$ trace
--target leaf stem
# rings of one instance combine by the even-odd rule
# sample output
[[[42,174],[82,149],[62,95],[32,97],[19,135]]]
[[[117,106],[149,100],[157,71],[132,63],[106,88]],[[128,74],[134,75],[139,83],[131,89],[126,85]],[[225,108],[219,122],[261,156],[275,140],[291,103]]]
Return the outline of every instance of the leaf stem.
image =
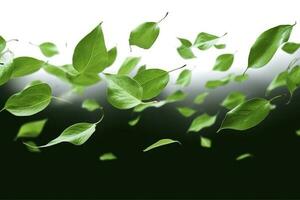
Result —
[[[53,96],[51,97],[54,99],[65,103],[72,104],[72,102],[59,97]]]
[[[281,94],[283,95],[279,95],[274,97],[269,100],[269,102],[271,102],[275,100],[284,96],[286,96],[286,94]]]
[[[183,66],[173,69],[167,72],[170,73],[176,71],[183,68],[187,66],[185,63]]]
[[[243,73],[242,75],[244,76],[249,68],[247,67]]]
[[[103,108],[98,108],[101,110],[101,114],[102,114],[100,119],[95,123],[96,125],[102,121],[104,117],[104,112]]]
[[[160,23],[168,16],[169,12],[166,12],[165,16],[156,23],[158,24]]]

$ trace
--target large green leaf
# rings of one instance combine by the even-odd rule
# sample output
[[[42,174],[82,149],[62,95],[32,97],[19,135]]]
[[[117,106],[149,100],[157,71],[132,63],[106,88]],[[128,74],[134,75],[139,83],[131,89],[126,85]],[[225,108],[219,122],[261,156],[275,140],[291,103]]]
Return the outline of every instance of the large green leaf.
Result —
[[[159,147],[170,144],[175,143],[181,144],[180,142],[175,140],[169,139],[162,139],[160,140],[146,148],[146,149],[143,150],[143,152],[146,152]]]
[[[41,44],[40,43],[39,47],[43,55],[47,57],[52,57],[58,54],[59,54],[59,52],[57,46],[53,43],[49,42],[45,42]]]
[[[221,54],[223,55],[219,55],[216,60],[214,65],[213,70],[218,71],[226,71],[232,66],[234,59],[234,55],[232,54]]]
[[[31,74],[37,71],[45,64],[43,61],[30,57],[18,57],[13,60],[13,67],[14,69],[12,74],[12,78],[19,77]]]
[[[260,68],[267,64],[272,58],[276,52],[279,47],[289,39],[292,29],[294,25],[280,25],[275,27],[274,27],[264,32],[257,38],[255,42],[252,46],[248,57],[248,67],[246,68]]]
[[[1,35],[0,37],[0,53],[5,49],[6,45],[6,41]]]
[[[272,108],[271,102],[267,100],[262,98],[255,98],[240,104],[228,112],[227,113],[223,121],[221,126],[218,131],[225,129],[242,130],[246,130],[251,128],[255,126],[261,122],[267,117],[269,113]]]
[[[34,121],[23,124],[20,128],[16,137],[16,139],[19,138],[35,138],[39,136],[43,129],[45,124],[47,121],[47,119],[43,119],[43,120]]]
[[[28,116],[33,115],[43,110],[48,106],[51,101],[52,96],[51,91],[51,89],[49,85],[45,83],[40,83],[28,87],[23,90],[20,92],[13,95],[7,100],[3,109],[5,109],[14,115],[19,116]]]
[[[206,114],[203,114],[195,118],[192,122],[188,130],[188,132],[198,132],[203,129],[207,127],[208,127],[212,126],[215,122],[217,117],[217,115],[211,116],[205,113]]]
[[[123,63],[118,71],[118,75],[119,74],[127,75],[128,74],[136,67],[139,62],[141,58],[139,57],[127,57]]]
[[[136,75],[134,78],[142,87],[143,89],[143,95],[142,99],[145,100],[151,99],[155,97],[160,94],[163,89],[165,88],[169,81],[169,73],[163,70],[159,69],[146,69]]]
[[[281,72],[280,74],[276,75],[272,81],[269,85],[266,90],[266,94],[268,95],[271,91],[279,87],[287,85],[286,84],[286,80],[288,75],[288,71],[284,70],[286,71]]]
[[[187,86],[190,84],[192,76],[192,74],[191,70],[185,69],[179,74],[179,75],[176,81],[176,84],[179,85],[186,87]]]
[[[298,43],[290,42],[285,43],[282,47],[282,50],[286,52],[287,53],[292,54],[296,52],[300,47],[300,44]]]
[[[143,102],[141,102],[143,95],[143,89],[141,85],[135,80],[125,75],[118,75],[106,74],[105,76],[107,80],[108,84],[107,93],[107,99],[110,104],[119,109],[129,109],[136,106],[141,103]]]
[[[232,92],[222,101],[221,105],[226,108],[230,110],[231,109],[232,109],[238,105],[244,102],[246,98],[246,97],[243,93],[239,92]]]

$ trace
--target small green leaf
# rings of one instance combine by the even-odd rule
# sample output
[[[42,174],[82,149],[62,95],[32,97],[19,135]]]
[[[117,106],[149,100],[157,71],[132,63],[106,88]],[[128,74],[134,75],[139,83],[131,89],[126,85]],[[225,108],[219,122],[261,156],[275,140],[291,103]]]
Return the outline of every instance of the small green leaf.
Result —
[[[168,102],[166,101],[156,101],[158,102],[154,101],[156,102],[149,102],[137,105],[134,109],[133,111],[136,112],[141,112],[150,107],[153,107],[158,108],[166,104]]]
[[[207,148],[211,148],[211,145],[212,143],[210,139],[202,136],[200,136],[200,143],[202,147]]]
[[[220,104],[224,107],[230,110],[237,106],[238,105],[244,102],[246,98],[246,97],[243,93],[239,92],[232,92],[223,100],[224,101]]]
[[[96,100],[92,99],[88,99],[84,100],[82,104],[82,108],[83,108],[91,112],[96,110],[102,108]]]
[[[180,56],[184,59],[191,59],[196,58],[196,57],[190,47],[188,47],[181,45],[181,46],[177,48],[177,51]]]
[[[47,121],[47,119],[43,119],[43,120],[34,121],[23,124],[20,128],[16,137],[16,139],[19,138],[35,138],[39,136],[43,129],[45,124]]]
[[[203,114],[195,118],[192,122],[187,132],[198,132],[204,128],[212,126],[215,122],[217,117],[217,115],[211,116],[205,113],[206,114]]]
[[[253,155],[249,153],[244,153],[246,154],[242,154],[237,157],[236,156],[236,161],[238,161],[248,158],[253,157]]]
[[[40,44],[39,47],[44,56],[49,57],[53,57],[55,55],[59,54],[59,52],[57,47],[54,43],[48,42],[47,42]]]
[[[252,99],[240,104],[228,112],[227,113],[223,121],[221,126],[218,131],[225,129],[242,130],[246,130],[251,128],[257,125],[261,122],[267,117],[269,113],[272,108],[271,102],[267,100],[262,98],[254,98]]]
[[[221,54],[223,55],[219,55],[216,60],[213,68],[214,71],[226,71],[232,66],[234,59],[234,55],[232,54]]]
[[[140,104],[143,96],[143,89],[141,85],[135,80],[125,75],[119,75],[105,74],[108,83],[107,94],[107,99],[110,104],[119,109],[129,109],[136,106]]]
[[[163,89],[165,88],[169,81],[169,73],[163,70],[159,69],[147,69],[137,74],[134,78],[141,86],[143,89],[143,95],[142,99],[145,100],[151,99],[155,97],[160,94]]]
[[[193,45],[201,50],[206,50],[210,48],[217,43],[220,37],[207,33],[203,32],[202,32],[198,34],[194,43],[195,44]]]
[[[208,92],[204,92],[199,94],[198,94],[195,98],[193,102],[196,104],[202,104],[205,100],[209,93]]]
[[[192,47],[192,43],[188,40],[183,38],[177,38],[180,42],[182,46],[188,47]]]
[[[105,161],[116,160],[117,158],[114,154],[110,152],[111,153],[106,153],[102,154],[99,158],[100,161]]]
[[[177,109],[182,116],[186,117],[190,117],[191,116],[195,113],[196,113],[196,110],[192,109],[188,107],[178,107]]]
[[[184,87],[188,86],[190,84],[192,76],[192,74],[191,70],[185,69],[179,74],[179,75],[176,81],[176,84],[179,85],[183,86]]]
[[[122,75],[126,75],[130,73],[137,65],[140,61],[141,58],[139,57],[127,57],[121,66],[118,72],[118,74]]]
[[[180,90],[178,90],[174,92],[167,97],[166,100],[168,103],[182,101],[187,97],[187,94]]]
[[[134,119],[129,121],[128,123],[130,126],[134,126],[139,122],[140,118],[140,116],[139,116]]]
[[[288,42],[284,44],[282,48],[282,50],[286,52],[287,53],[292,54],[296,52],[300,47],[300,44],[298,43]]]
[[[146,149],[143,150],[143,152],[146,152],[159,147],[170,144],[175,143],[177,143],[181,145],[182,144],[178,141],[170,139],[162,139],[160,140],[146,148]]]
[[[240,83],[245,81],[249,79],[249,75],[245,74],[240,74],[242,75],[238,75],[234,77],[234,81],[239,82]]]
[[[28,151],[34,153],[40,153],[41,151],[42,150],[38,149],[37,145],[32,141],[27,141],[24,143]]]
[[[232,75],[231,74],[219,80],[211,80],[206,82],[205,86],[206,88],[213,89],[218,87],[227,85],[230,81],[232,79]]]
[[[12,74],[12,78],[19,77],[31,74],[37,71],[45,64],[43,61],[30,57],[18,57],[13,60],[13,67],[14,69]]]
[[[213,46],[217,49],[222,49],[226,48],[226,44],[216,44]]]
[[[296,131],[296,135],[299,136],[300,136],[300,129]]]
[[[20,92],[13,95],[6,101],[4,108],[5,109],[12,114],[16,116],[28,116],[33,115],[43,110],[48,106],[51,101],[52,96],[51,95],[51,89],[49,85],[45,83],[40,83],[42,84],[38,84],[28,87]]]
[[[5,49],[6,45],[6,41],[1,35],[0,37],[0,53]]]
[[[288,75],[288,71],[284,71],[282,72],[274,77],[274,78],[267,88],[266,90],[266,94],[268,94],[273,90],[279,87],[287,85],[286,84],[286,80]]]
[[[279,47],[289,39],[292,30],[294,25],[281,25],[274,27],[264,32],[257,38],[255,42],[252,46],[248,57],[248,65],[247,69],[250,68],[260,68],[267,64],[272,58],[276,52]]]

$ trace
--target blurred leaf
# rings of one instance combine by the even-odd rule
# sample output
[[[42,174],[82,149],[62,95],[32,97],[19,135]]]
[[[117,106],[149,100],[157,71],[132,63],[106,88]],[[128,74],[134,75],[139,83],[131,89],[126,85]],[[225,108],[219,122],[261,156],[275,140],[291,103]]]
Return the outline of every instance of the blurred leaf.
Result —
[[[296,52],[300,47],[300,44],[298,43],[288,42],[284,44],[282,48],[282,50],[286,52],[287,53],[292,54]]]
[[[121,66],[118,72],[118,74],[122,75],[126,75],[130,73],[137,65],[139,62],[141,58],[139,57],[127,57]]]
[[[267,88],[266,90],[266,94],[268,94],[273,90],[279,87],[287,85],[286,84],[286,80],[288,75],[288,71],[284,71],[282,72],[274,77],[274,78]]]
[[[0,86],[4,84],[9,81],[12,75],[14,69],[13,60],[13,56],[14,56],[12,52],[8,51],[9,52],[4,52],[1,54],[0,52],[0,63],[2,63],[2,65],[0,65]]]
[[[82,104],[82,108],[83,108],[91,112],[96,110],[102,108],[96,100],[92,99],[88,99],[84,100]]]
[[[20,128],[16,137],[16,139],[19,138],[35,138],[39,136],[43,129],[45,124],[47,121],[47,119],[43,119],[43,120],[34,121],[23,124]]]
[[[243,93],[239,92],[232,92],[223,100],[224,101],[220,104],[224,107],[230,110],[231,109],[232,109],[238,105],[244,102],[246,98],[246,97]]]
[[[176,81],[176,84],[179,85],[183,86],[184,87],[188,86],[190,84],[192,76],[192,74],[191,70],[185,69],[179,74],[179,75]]]
[[[238,75],[234,77],[234,81],[239,82],[240,83],[245,81],[249,79],[249,75],[245,74],[240,74],[242,75]]]
[[[117,48],[115,47],[111,49],[108,51],[108,60],[105,66],[106,67],[110,66],[115,62],[117,55]]]
[[[182,116],[186,117],[190,117],[191,116],[195,113],[196,113],[196,110],[192,109],[188,107],[178,107],[177,109]]]
[[[198,34],[194,43],[194,47],[195,46],[201,50],[206,50],[210,48],[217,43],[220,37],[207,33],[203,32],[202,32]]]
[[[217,115],[211,116],[205,113],[206,114],[203,114],[195,118],[192,122],[187,132],[198,132],[204,128],[212,126],[215,123]]]
[[[31,74],[37,71],[45,64],[43,61],[30,57],[18,57],[13,60],[13,67],[14,69],[12,73],[12,78],[19,77]]]
[[[106,153],[102,154],[99,158],[99,160],[104,161],[116,160],[118,158],[112,153]]]
[[[232,76],[230,73],[229,75],[219,80],[211,80],[206,82],[205,87],[211,89],[218,88],[216,87],[224,86],[228,84],[232,78]]]
[[[140,116],[139,116],[134,119],[129,121],[128,123],[130,126],[134,126],[139,122],[140,118]]]
[[[204,92],[199,94],[198,94],[195,98],[193,102],[196,104],[202,104],[205,100],[209,93],[208,92]]]
[[[1,35],[0,37],[0,53],[5,49],[6,45],[6,41]]]
[[[232,54],[221,54],[223,55],[219,55],[216,60],[213,68],[214,71],[226,71],[232,66],[234,59],[234,55]]]
[[[137,71],[136,75],[140,73],[141,73],[141,72],[146,70],[146,65],[143,65],[139,67]]]
[[[212,143],[210,139],[202,136],[200,136],[200,143],[202,147],[207,148],[211,148],[211,143]]]
[[[296,135],[299,136],[300,136],[300,129],[296,131]]]
[[[59,52],[57,47],[54,43],[48,42],[47,42],[40,44],[39,47],[44,56],[49,57],[53,57],[55,55],[59,54]]]
[[[174,92],[167,97],[166,100],[168,103],[182,101],[187,97],[187,94],[180,90],[178,90]]]
[[[157,142],[151,145],[142,151],[145,152],[146,152],[159,147],[170,144],[175,143],[177,143],[181,145],[182,144],[178,141],[170,139],[162,139]]]
[[[226,48],[226,44],[216,44],[213,46],[217,49],[222,49]]]
[[[152,107],[158,108],[166,104],[168,102],[164,101],[156,101],[154,102],[149,102],[137,105],[134,109],[133,111],[136,112],[141,112],[147,108]]]
[[[180,42],[182,46],[188,47],[192,47],[192,43],[188,40],[183,38],[177,38]]]
[[[69,75],[67,74],[68,81],[73,84],[75,85],[84,86],[90,86],[96,84],[101,81],[101,79],[98,74],[88,73],[80,73],[82,74],[74,75]]]
[[[242,154],[237,157],[236,156],[236,161],[238,161],[251,157],[253,157],[253,155],[249,153],[244,153],[246,154]]]
[[[28,151],[34,153],[40,153],[41,151],[42,150],[38,149],[37,145],[32,141],[26,141],[25,143],[28,145],[25,145]]]

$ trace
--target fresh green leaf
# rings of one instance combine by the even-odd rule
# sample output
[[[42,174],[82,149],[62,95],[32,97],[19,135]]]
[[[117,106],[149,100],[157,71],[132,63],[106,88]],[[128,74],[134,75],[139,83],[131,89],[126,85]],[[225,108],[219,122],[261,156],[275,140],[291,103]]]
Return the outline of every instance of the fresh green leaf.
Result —
[[[142,99],[145,100],[151,99],[155,97],[160,94],[163,89],[165,88],[169,81],[169,76],[168,72],[165,71],[160,69],[147,69],[137,74],[134,78],[141,86],[143,89],[143,95]]]
[[[179,74],[179,75],[176,81],[176,84],[179,85],[183,86],[184,87],[188,86],[190,84],[192,76],[192,74],[191,70],[185,69]]]
[[[267,64],[272,58],[276,52],[279,47],[284,43],[288,41],[289,38],[294,25],[280,25],[275,27],[274,27],[264,32],[257,38],[255,42],[252,46],[248,57],[248,65],[247,69],[250,68],[260,68]]]
[[[224,101],[220,104],[224,107],[230,110],[237,106],[238,105],[244,102],[246,98],[246,97],[243,93],[239,92],[232,92],[223,100]]]
[[[181,45],[181,46],[177,48],[177,51],[180,56],[184,59],[191,59],[196,58],[196,57],[190,47],[188,47]]]
[[[223,55],[219,55],[216,60],[214,66],[213,70],[218,71],[226,71],[232,66],[234,59],[234,55],[232,54],[221,54]]]
[[[188,107],[178,107],[177,109],[182,116],[186,117],[190,117],[191,116],[195,113],[196,113],[196,110],[192,109]]]
[[[6,45],[6,41],[1,35],[0,37],[0,53],[5,49]]]
[[[215,122],[217,117],[217,115],[211,116],[205,113],[206,114],[203,114],[195,118],[192,122],[187,132],[198,132],[203,129],[207,127],[208,127],[212,126]]]
[[[272,108],[271,102],[267,100],[262,98],[254,98],[238,105],[228,112],[227,113],[223,121],[221,126],[218,131],[225,129],[242,130],[246,130],[251,128],[257,125],[261,122],[267,117],[269,113]]]
[[[290,42],[288,42],[284,44],[282,48],[282,50],[286,52],[287,53],[292,54],[296,52],[300,47],[300,44],[298,43]]]
[[[192,43],[188,40],[183,38],[178,38],[178,39],[180,42],[182,46],[188,47],[192,47]]]
[[[242,75],[238,75],[234,77],[234,81],[239,82],[240,83],[245,81],[249,79],[249,75],[245,74],[240,74]]]
[[[26,123],[21,126],[16,137],[16,139],[19,138],[35,138],[39,136],[43,129],[45,124],[47,121],[47,119],[42,119],[44,120],[40,120]]]
[[[187,94],[180,90],[178,90],[174,92],[167,97],[166,100],[168,103],[182,101],[187,97]]]
[[[130,45],[134,45],[144,49],[149,49],[154,43],[158,37],[160,30],[158,23],[154,22],[147,22],[138,26],[130,33],[129,42]]]
[[[82,108],[83,108],[89,111],[94,111],[98,109],[102,108],[96,100],[92,99],[87,99],[85,100],[84,100],[82,104]]]
[[[200,143],[202,147],[207,148],[211,148],[212,143],[210,139],[202,136],[200,136]]]
[[[236,161],[238,161],[248,158],[253,157],[253,155],[249,153],[244,153],[246,154],[238,155],[240,156],[236,157]]]
[[[107,99],[110,104],[119,109],[129,109],[136,106],[140,104],[143,96],[143,89],[141,85],[135,80],[125,75],[118,75],[106,74],[105,76],[107,80],[108,84],[107,93]]]
[[[216,44],[213,46],[217,49],[222,49],[226,48],[226,44]]]
[[[118,72],[118,74],[122,75],[126,75],[130,73],[137,65],[139,62],[141,58],[139,57],[127,57],[121,66]]]
[[[198,94],[195,98],[193,102],[196,104],[202,104],[205,100],[209,93],[208,92],[204,92],[199,94]]]
[[[206,82],[205,86],[206,88],[213,89],[218,87],[227,85],[230,81],[232,79],[232,75],[231,74],[219,80],[211,80]]]
[[[181,145],[182,144],[178,141],[170,139],[162,139],[160,140],[146,148],[146,149],[143,150],[143,152],[146,152],[159,147],[170,144],[175,143],[177,143]]]
[[[99,158],[99,160],[104,161],[116,160],[117,158],[114,154],[110,152],[111,153],[106,153],[102,154]]]
[[[45,83],[40,83],[42,84],[38,84],[28,87],[20,92],[13,95],[7,100],[3,109],[5,109],[12,114],[16,116],[28,116],[33,115],[43,110],[48,106],[51,101],[52,96],[51,95],[51,89],[49,85]]]
[[[37,71],[45,64],[43,61],[30,57],[18,57],[13,60],[13,67],[14,69],[12,74],[12,78],[19,77],[31,74]]]
[[[52,57],[58,54],[59,54],[59,52],[57,47],[54,43],[48,42],[47,42],[40,44],[39,47],[44,56],[48,57]]]
[[[274,77],[274,78],[267,88],[266,90],[266,94],[268,94],[273,90],[279,87],[287,85],[286,84],[286,80],[288,75],[288,71],[284,71],[282,72]]]
[[[140,116],[139,116],[134,119],[129,121],[128,123],[130,126],[134,126],[139,122],[140,118]]]
[[[63,68],[57,67],[53,65],[47,64],[46,63],[43,67],[43,70],[52,75],[58,78],[63,81],[69,82],[69,80],[67,76],[67,74]]]
[[[194,43],[195,44],[193,45],[201,50],[206,50],[210,48],[217,43],[220,37],[207,33],[203,32],[202,32],[198,34]]]

